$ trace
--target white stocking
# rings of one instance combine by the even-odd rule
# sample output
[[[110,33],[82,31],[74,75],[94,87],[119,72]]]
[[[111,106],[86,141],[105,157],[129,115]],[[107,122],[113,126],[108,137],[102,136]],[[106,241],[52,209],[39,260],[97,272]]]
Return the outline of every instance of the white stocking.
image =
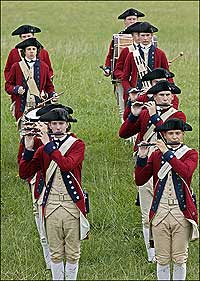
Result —
[[[51,268],[52,276],[52,280],[64,280],[64,266],[63,262],[55,263],[51,261]]]
[[[157,280],[170,280],[170,264],[162,265],[161,265],[157,263]]]
[[[150,246],[149,239],[149,228],[147,228],[143,227],[143,232],[145,244],[147,252],[148,257],[148,261],[151,262],[155,262],[155,248],[151,248]]]
[[[78,262],[73,264],[68,262],[66,262],[65,272],[65,276],[66,280],[75,280],[77,279],[78,269]]]
[[[186,278],[186,263],[180,264],[175,263],[174,265],[173,272],[173,280],[185,280]]]

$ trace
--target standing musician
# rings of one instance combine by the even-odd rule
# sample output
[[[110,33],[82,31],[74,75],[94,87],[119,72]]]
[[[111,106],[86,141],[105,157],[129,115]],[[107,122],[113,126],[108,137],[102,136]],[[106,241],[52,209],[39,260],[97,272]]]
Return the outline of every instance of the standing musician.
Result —
[[[12,36],[20,35],[19,36],[19,37],[22,42],[27,39],[35,37],[35,33],[37,33],[41,32],[40,28],[34,26],[28,25],[22,25],[12,32]],[[15,62],[19,62],[22,58],[20,49],[15,47],[15,48],[11,50],[8,56],[4,71],[5,80],[7,80],[12,66]],[[49,56],[48,51],[41,46],[41,49],[39,55],[39,59],[43,61],[48,65],[50,74],[50,77],[53,78],[53,70],[51,64],[51,62]]]
[[[137,49],[129,53],[126,59],[123,70],[122,83],[124,90],[124,102],[126,103],[128,99],[128,95],[132,88],[144,89],[144,91],[146,87],[148,89],[151,85],[144,86],[148,83],[141,81],[141,80],[144,75],[155,68],[161,67],[168,70],[169,69],[168,62],[167,58],[164,52],[160,49],[152,45],[152,40],[153,34],[159,30],[156,27],[147,22],[143,22],[134,28],[135,32],[139,32],[140,45]]]
[[[149,72],[142,77],[142,81],[150,81],[151,85],[152,86],[153,86],[158,82],[162,80],[168,80],[168,82],[170,77],[171,79],[175,76],[174,73],[171,72],[166,69],[162,68],[156,68]],[[128,116],[131,110],[131,106],[133,102],[137,100],[137,101],[144,102],[144,103],[149,101],[152,100],[152,95],[147,95],[146,92],[141,94],[141,92],[136,89],[133,89],[133,90],[129,92],[129,97],[127,103],[127,105],[124,112],[123,119],[125,120]],[[178,96],[176,95],[176,91],[179,95],[179,91],[177,87],[175,85],[174,90],[175,92],[173,92],[174,96],[174,98],[172,102],[174,108],[177,109],[178,109],[179,101]]]
[[[64,108],[55,108],[39,117],[40,122],[48,122],[49,129],[54,136],[53,138],[48,135],[43,124],[38,124],[37,129],[40,129],[39,137],[44,144],[35,151],[33,149],[34,141],[32,136],[25,136],[25,148],[22,160],[19,165],[19,176],[23,179],[33,176],[37,171],[41,171],[45,182],[45,187],[40,197],[40,205],[43,211],[47,237],[50,249],[51,257],[51,268],[53,280],[64,280],[64,275],[67,280],[76,280],[78,271],[78,263],[80,256],[80,240],[87,238],[89,228],[89,224],[86,218],[86,206],[84,194],[81,185],[81,176],[82,164],[84,157],[85,145],[83,141],[77,138],[73,133],[69,132],[70,128],[70,122],[76,122]],[[64,270],[64,260],[66,257],[66,265]]]
[[[157,280],[170,280],[170,262],[173,261],[173,280],[186,280],[186,264],[188,256],[188,244],[190,239],[193,240],[197,239],[199,236],[197,225],[198,221],[198,216],[195,197],[192,193],[191,184],[192,177],[198,163],[198,154],[196,150],[190,148],[183,143],[184,135],[184,131],[192,131],[192,126],[179,119],[173,118],[166,121],[154,130],[163,134],[164,139],[157,140],[156,145],[157,148],[148,159],[148,145],[147,141],[141,143],[145,146],[139,146],[138,155],[135,171],[135,181],[138,186],[143,186],[153,175],[153,186],[154,194],[152,203],[149,214],[149,218],[151,225],[156,254],[157,266]],[[166,142],[171,143],[170,145],[166,145]],[[178,144],[173,144],[175,142]]]
[[[37,229],[39,234],[41,246],[42,246],[44,258],[46,263],[46,269],[50,269],[51,265],[50,264],[50,254],[46,236],[42,226],[42,215],[39,208],[38,203],[41,194],[44,187],[44,180],[40,170],[34,176],[27,179],[30,189],[32,197],[33,207],[33,212]],[[43,145],[42,141],[37,136],[37,130],[35,129],[41,115],[46,113],[55,108],[65,108],[70,115],[74,112],[70,107],[66,107],[60,104],[50,104],[41,108],[34,109],[25,115],[25,126],[22,133],[23,136],[20,142],[18,153],[18,165],[20,162],[25,146],[25,135],[34,135],[34,140],[33,149],[36,150]]]
[[[118,19],[123,19],[124,21],[124,25],[125,29],[130,25],[135,23],[137,22],[139,17],[144,17],[145,15],[141,12],[135,9],[131,8],[122,13],[122,14],[118,16]],[[105,61],[104,74],[107,77],[111,75],[111,69],[113,57],[114,45],[114,41],[112,40],[110,44],[109,50]],[[123,30],[118,34],[122,34],[124,30]]]
[[[142,104],[137,102],[133,103],[131,108],[131,112],[128,117],[125,121],[121,126],[119,132],[119,136],[122,138],[128,138],[138,133],[138,137],[134,147],[134,151],[138,150],[137,144],[143,140],[148,141],[156,141],[158,137],[156,132],[154,132],[154,128],[162,124],[166,120],[170,118],[179,118],[186,122],[186,117],[184,113],[175,109],[171,106],[173,99],[173,93],[176,89],[174,84],[172,84],[164,80],[159,82],[148,90],[146,94],[152,94],[155,101],[149,101],[148,103]],[[148,261],[153,263],[155,253],[154,248],[150,248],[149,241],[149,221],[148,216],[153,196],[153,186],[151,180],[143,186],[139,188],[140,205],[142,217],[143,233],[148,256]],[[149,150],[149,155],[153,151],[154,147]],[[179,88],[179,93],[181,92]]]
[[[51,97],[55,97],[55,101],[57,100],[55,91],[54,86],[50,78],[49,68],[47,64],[43,61],[38,58],[39,52],[41,45],[35,38],[29,38],[16,45],[16,49],[22,49],[22,60],[13,64],[9,73],[8,79],[5,84],[5,88],[6,92],[10,95],[12,100],[14,100],[14,110],[13,114],[18,124],[21,120],[24,112],[45,100],[46,99]]]
[[[134,32],[134,27],[141,23],[142,22],[137,22],[133,24],[132,24],[125,29],[122,34],[129,34],[131,33],[133,40],[133,44],[127,47],[123,48],[116,63],[114,70],[114,75],[116,79],[116,83],[115,87],[119,108],[119,113],[122,124],[124,120],[123,117],[124,110],[125,108],[123,96],[123,88],[121,82],[121,81],[123,74],[123,68],[125,61],[126,58],[128,54],[132,49],[137,47],[139,44],[139,38],[138,33]]]

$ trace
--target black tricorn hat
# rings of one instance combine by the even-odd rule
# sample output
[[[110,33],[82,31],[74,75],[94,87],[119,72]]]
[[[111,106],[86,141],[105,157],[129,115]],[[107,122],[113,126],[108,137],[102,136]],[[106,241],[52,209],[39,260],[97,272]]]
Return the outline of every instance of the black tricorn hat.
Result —
[[[135,28],[136,31],[134,32],[143,33],[153,33],[158,31],[158,28],[157,28],[149,23],[150,22],[144,22],[140,23],[137,27],[138,28]]]
[[[132,24],[125,29],[124,28],[123,34],[132,34],[134,32],[139,32],[134,30],[137,30],[137,27],[140,23],[141,25],[141,22],[137,22],[133,24]]]
[[[141,12],[135,9],[131,8],[129,9],[128,9],[122,13],[122,14],[118,16],[118,19],[125,19],[126,17],[131,16],[144,17],[145,15]]]
[[[73,109],[71,107],[65,106],[61,104],[49,104],[39,109],[36,113],[37,116],[40,116],[48,112],[53,109],[58,108],[64,108],[69,114],[73,114]]]
[[[174,73],[173,73],[166,69],[162,68],[156,68],[146,74],[142,77],[142,81],[151,81],[155,79],[166,78],[170,78],[174,77]]]
[[[176,118],[172,118],[170,119],[169,119],[163,123],[163,124],[159,126],[154,129],[155,132],[159,132],[173,130],[191,131],[192,131],[192,127],[187,123],[185,122],[181,119]]]
[[[62,108],[55,108],[40,116],[39,121],[43,122],[60,121],[73,122],[77,122],[77,120],[71,117],[71,116],[66,109]]]
[[[169,82],[170,81],[165,80],[161,80],[158,82],[147,91],[146,94],[150,95],[152,94],[156,94],[162,91],[169,91],[174,94],[179,94],[181,93],[181,89],[174,84]]]
[[[41,29],[37,27],[29,25],[23,25],[17,28],[17,29],[13,31],[11,35],[13,36],[18,35],[30,33],[37,33],[41,32]]]
[[[15,48],[24,49],[27,47],[32,46],[34,46],[38,48],[36,49],[43,48],[42,44],[34,38],[32,37],[33,38],[29,38],[19,43],[15,46]]]

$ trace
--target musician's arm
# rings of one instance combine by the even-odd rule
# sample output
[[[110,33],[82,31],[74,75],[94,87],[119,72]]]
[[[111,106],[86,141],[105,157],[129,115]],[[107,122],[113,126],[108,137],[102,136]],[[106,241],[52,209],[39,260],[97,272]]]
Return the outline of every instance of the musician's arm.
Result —
[[[135,170],[135,182],[137,186],[141,186],[145,184],[151,178],[153,174],[153,161],[152,154],[155,152],[153,152],[149,158],[149,160],[147,156],[146,157],[142,157],[138,156],[137,158]]]
[[[132,71],[132,68],[131,57],[133,61],[132,53],[129,53],[126,58],[125,61],[123,69],[122,81],[122,85],[124,89],[124,93],[128,95],[128,91],[131,87],[132,88],[129,81]]]
[[[125,139],[130,137],[140,132],[141,126],[141,121],[139,117],[140,116],[134,116],[131,112],[128,117],[121,126],[119,130],[119,135],[121,138],[125,138]]]
[[[116,64],[114,71],[114,75],[117,79],[121,80],[123,75],[123,68],[126,58],[128,54],[128,48],[124,48],[121,52]]]

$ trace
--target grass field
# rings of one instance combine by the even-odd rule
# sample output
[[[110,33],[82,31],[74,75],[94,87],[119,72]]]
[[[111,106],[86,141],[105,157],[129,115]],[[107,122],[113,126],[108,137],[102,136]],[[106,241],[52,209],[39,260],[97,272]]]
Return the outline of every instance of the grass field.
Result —
[[[11,32],[17,27],[23,24],[31,24],[40,27],[42,31],[37,37],[49,52],[55,73],[54,81],[57,92],[65,91],[59,101],[74,108],[74,115],[78,120],[78,124],[73,124],[72,129],[86,144],[86,152],[83,170],[83,185],[90,194],[91,208],[89,219],[91,226],[90,240],[82,242],[82,253],[79,272],[78,276],[79,280],[156,280],[156,265],[147,263],[145,248],[143,241],[140,209],[134,205],[136,190],[132,175],[133,171],[132,148],[118,137],[120,122],[118,115],[118,110],[109,77],[105,78],[98,66],[104,63],[108,47],[113,34],[123,29],[123,22],[116,20],[119,14],[132,6],[146,14],[145,19],[159,28],[158,37],[159,47],[165,51],[170,60],[183,50],[184,56],[171,65],[171,71],[175,73],[175,82],[182,90],[180,97],[180,109],[186,113],[187,120],[193,127],[193,132],[188,132],[185,141],[191,147],[199,150],[199,107],[198,38],[198,2],[194,1],[98,1],[68,1],[1,1],[2,19],[1,36],[1,172],[1,280],[51,280],[51,272],[46,270],[32,212],[31,195],[28,190],[27,184],[18,177],[17,156],[19,138],[15,123],[9,111],[10,99],[4,90],[4,80],[3,71],[9,50],[15,46],[20,40],[16,37],[11,37]],[[199,242],[190,243],[187,273],[187,280],[199,280]],[[196,171],[193,180],[192,185],[199,199],[199,190],[198,171]]]

